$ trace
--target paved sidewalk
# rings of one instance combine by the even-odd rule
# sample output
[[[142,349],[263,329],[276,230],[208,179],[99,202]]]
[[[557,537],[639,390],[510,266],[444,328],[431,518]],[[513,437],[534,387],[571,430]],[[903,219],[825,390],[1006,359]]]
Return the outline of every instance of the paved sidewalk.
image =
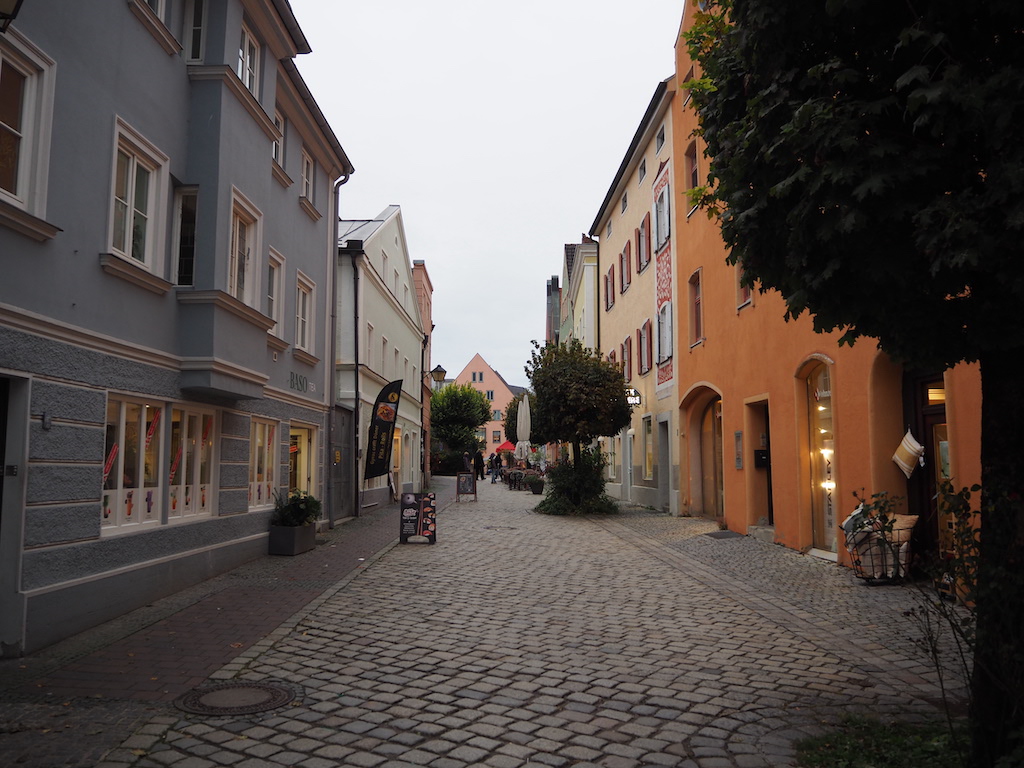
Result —
[[[598,519],[551,518],[530,512],[538,497],[483,482],[478,499],[451,504],[439,514],[438,543],[392,546],[398,526],[363,518],[341,526],[317,551],[346,549],[345,536],[378,525],[384,542],[346,575],[313,559],[253,597],[244,575],[231,574],[229,584],[160,621],[181,622],[210,666],[178,672],[173,685],[147,686],[138,674],[120,691],[109,676],[90,682],[71,674],[92,656],[110,673],[128,663],[127,647],[160,661],[181,643],[157,644],[156,624],[48,669],[30,659],[17,688],[0,699],[0,716],[21,728],[0,730],[0,764],[118,768],[254,768],[360,766],[443,768],[541,766],[752,768],[793,765],[793,740],[822,730],[850,710],[915,719],[937,718],[941,683],[915,643],[916,627],[903,613],[918,602],[912,587],[866,587],[843,568],[745,537],[718,538],[715,524],[627,508],[621,516]],[[263,714],[224,716],[185,714],[168,702],[205,681],[272,681],[297,693],[291,704]],[[61,710],[90,754],[76,762],[55,762],[66,742],[54,710]],[[222,628],[225,608],[253,617],[249,637],[232,641],[234,626],[213,643],[197,643]],[[220,608],[201,617],[185,615],[202,602]],[[238,603],[284,591],[273,605]]]

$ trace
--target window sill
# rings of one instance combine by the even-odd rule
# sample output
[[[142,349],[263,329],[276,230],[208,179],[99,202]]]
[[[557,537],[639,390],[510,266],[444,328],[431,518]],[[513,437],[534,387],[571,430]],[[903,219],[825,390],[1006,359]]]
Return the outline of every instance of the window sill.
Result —
[[[52,239],[63,230],[5,201],[0,200],[0,226],[5,226],[36,241],[41,242]]]
[[[299,197],[299,205],[312,221],[317,222],[322,218],[322,214],[318,211],[310,200],[305,197]]]
[[[148,4],[142,0],[128,0],[128,5],[133,13],[168,55],[175,55],[181,52],[182,46],[162,21]]]
[[[272,159],[272,174],[275,179],[282,187],[287,188],[293,185],[294,181],[290,177],[283,168],[277,161]]]
[[[319,358],[303,349],[295,348],[292,353],[294,358],[300,362],[313,366],[317,365],[320,361]]]
[[[100,253],[100,265],[104,272],[123,279],[158,295],[165,295],[174,285],[121,257],[111,253]]]
[[[703,345],[706,340],[706,337],[702,337],[695,341],[690,344],[690,349],[692,350]]]
[[[700,205],[695,205],[688,211],[687,216],[688,220],[690,217],[694,212],[698,210],[699,206]]]

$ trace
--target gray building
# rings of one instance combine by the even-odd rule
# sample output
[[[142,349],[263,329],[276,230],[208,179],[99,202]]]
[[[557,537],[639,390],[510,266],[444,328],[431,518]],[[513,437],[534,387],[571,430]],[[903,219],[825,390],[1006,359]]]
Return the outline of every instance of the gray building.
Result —
[[[59,0],[27,0],[0,40],[0,461],[0,646],[5,656],[32,651],[262,554],[275,494],[298,488],[322,497],[328,494],[333,335],[330,328],[339,187],[353,168],[293,63],[309,46],[286,0],[139,0],[75,3]]]

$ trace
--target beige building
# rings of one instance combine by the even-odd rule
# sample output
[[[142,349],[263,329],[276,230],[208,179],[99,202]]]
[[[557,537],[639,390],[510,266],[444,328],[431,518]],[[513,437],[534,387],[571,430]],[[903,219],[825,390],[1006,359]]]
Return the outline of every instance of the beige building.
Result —
[[[677,89],[674,76],[660,83],[608,190],[589,234],[600,241],[597,261],[599,350],[620,364],[634,404],[632,423],[618,435],[600,439],[609,462],[608,491],[611,496],[678,514],[679,510],[678,474],[677,375],[673,318],[673,309],[676,304],[672,235],[674,225],[671,105]]]

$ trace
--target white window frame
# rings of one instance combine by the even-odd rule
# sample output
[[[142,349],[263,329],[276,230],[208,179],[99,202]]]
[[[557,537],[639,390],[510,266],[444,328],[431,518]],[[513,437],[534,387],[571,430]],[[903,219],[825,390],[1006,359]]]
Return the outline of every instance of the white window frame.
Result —
[[[273,121],[275,126],[281,134],[281,137],[272,142],[272,158],[277,164],[283,168],[285,160],[285,142],[286,120],[280,110],[275,110]]]
[[[665,143],[665,128],[663,124],[660,128],[656,135],[655,148],[655,152],[658,153],[660,152]]]
[[[171,451],[165,463],[168,468],[167,483],[169,490],[168,523],[211,515],[213,508],[213,488],[212,481],[215,465],[214,448],[216,440],[216,416],[212,411],[198,410],[191,406],[173,405],[170,409]],[[174,432],[175,417],[180,413],[177,439]]]
[[[262,213],[237,188],[233,188],[232,213],[228,247],[229,251],[227,283],[228,293],[249,306],[255,306],[255,297],[258,296],[259,272],[255,267],[261,262]],[[239,229],[242,224],[246,225],[245,253],[240,253]],[[242,279],[239,286],[239,275]]]
[[[162,523],[162,503],[166,481],[164,470],[163,451],[164,415],[167,409],[164,404],[111,394],[108,400],[105,419],[107,438],[105,445],[101,497],[101,530],[103,534],[124,532],[157,526]],[[129,440],[127,417],[129,407],[139,409],[141,426]],[[155,467],[155,484],[150,484],[148,477],[138,477],[140,467],[144,476],[146,467]],[[125,467],[125,458],[134,455],[134,468]],[[151,409],[157,415],[152,421],[144,415]],[[116,422],[112,427],[111,407],[118,411],[113,416]],[[116,439],[111,443],[111,431]]]
[[[207,6],[206,0],[186,0],[183,23],[183,31],[185,59],[189,63],[200,63],[205,60],[205,48],[206,38],[205,33],[207,26],[206,16]],[[197,10],[198,8],[198,27],[196,22]]]
[[[638,368],[641,375],[649,372],[652,366],[648,365],[648,361],[651,357],[651,324],[649,320],[644,322],[638,330]]]
[[[296,280],[296,310],[295,347],[311,353],[314,343],[314,326],[313,319],[315,315],[315,285],[304,273],[298,272]]]
[[[628,193],[624,192],[621,200],[620,209],[620,213],[624,213],[627,209],[628,205]]]
[[[705,339],[704,333],[703,312],[702,277],[701,270],[699,269],[692,273],[688,280],[690,335],[690,348],[700,345]]]
[[[311,155],[303,148],[301,155],[301,189],[300,196],[304,198],[311,204],[315,204],[316,164]]]
[[[647,171],[646,168],[646,157],[640,161],[638,172],[638,183],[642,182],[645,179]]]
[[[198,223],[198,187],[191,186],[178,188],[175,192],[174,215],[173,252],[173,270],[172,274],[176,285],[194,285],[197,247],[195,240]],[[196,202],[193,207],[196,220],[192,222],[192,280],[186,281],[181,280],[181,258],[183,235],[184,202],[185,198],[193,198]]]
[[[275,321],[275,325],[270,329],[270,333],[279,338],[283,338],[283,319],[284,297],[283,292],[286,258],[272,247],[269,251],[267,274],[266,296],[267,300],[267,316]]]
[[[657,364],[661,364],[672,358],[673,354],[673,329],[672,325],[673,309],[671,301],[666,301],[661,306],[658,313],[658,327],[657,331],[658,339]]]
[[[9,28],[5,34],[0,36],[0,60],[25,78],[20,115],[20,126],[8,128],[19,135],[18,168],[13,191],[0,189],[0,199],[25,212],[40,219],[45,219],[55,83],[55,62],[13,28]],[[7,218],[0,214],[0,223]]]
[[[247,25],[243,23],[240,32],[240,37],[236,67],[236,73],[243,85],[253,96],[258,98],[260,79],[260,44],[258,39],[251,31]]]
[[[156,274],[160,274],[162,250],[160,246],[164,241],[169,173],[169,158],[119,117],[115,120],[115,137],[111,177],[109,232],[109,246],[110,252]],[[133,224],[137,214],[146,215],[146,230],[139,254],[133,235]],[[137,208],[137,188],[140,168],[148,174],[147,188],[144,213]],[[120,196],[118,177],[121,157],[125,162],[130,187],[123,191],[124,197]],[[123,221],[118,221],[119,208],[124,215]]]
[[[655,215],[654,222],[656,248],[659,252],[671,235],[670,198],[670,184],[666,184],[659,192],[655,202]]]
[[[264,509],[274,506],[274,494],[277,489],[275,479],[279,471],[279,449],[280,439],[278,434],[279,422],[253,417],[251,423],[249,446],[249,480],[248,509]],[[259,442],[262,435],[262,444]],[[262,468],[263,472],[258,471]]]

